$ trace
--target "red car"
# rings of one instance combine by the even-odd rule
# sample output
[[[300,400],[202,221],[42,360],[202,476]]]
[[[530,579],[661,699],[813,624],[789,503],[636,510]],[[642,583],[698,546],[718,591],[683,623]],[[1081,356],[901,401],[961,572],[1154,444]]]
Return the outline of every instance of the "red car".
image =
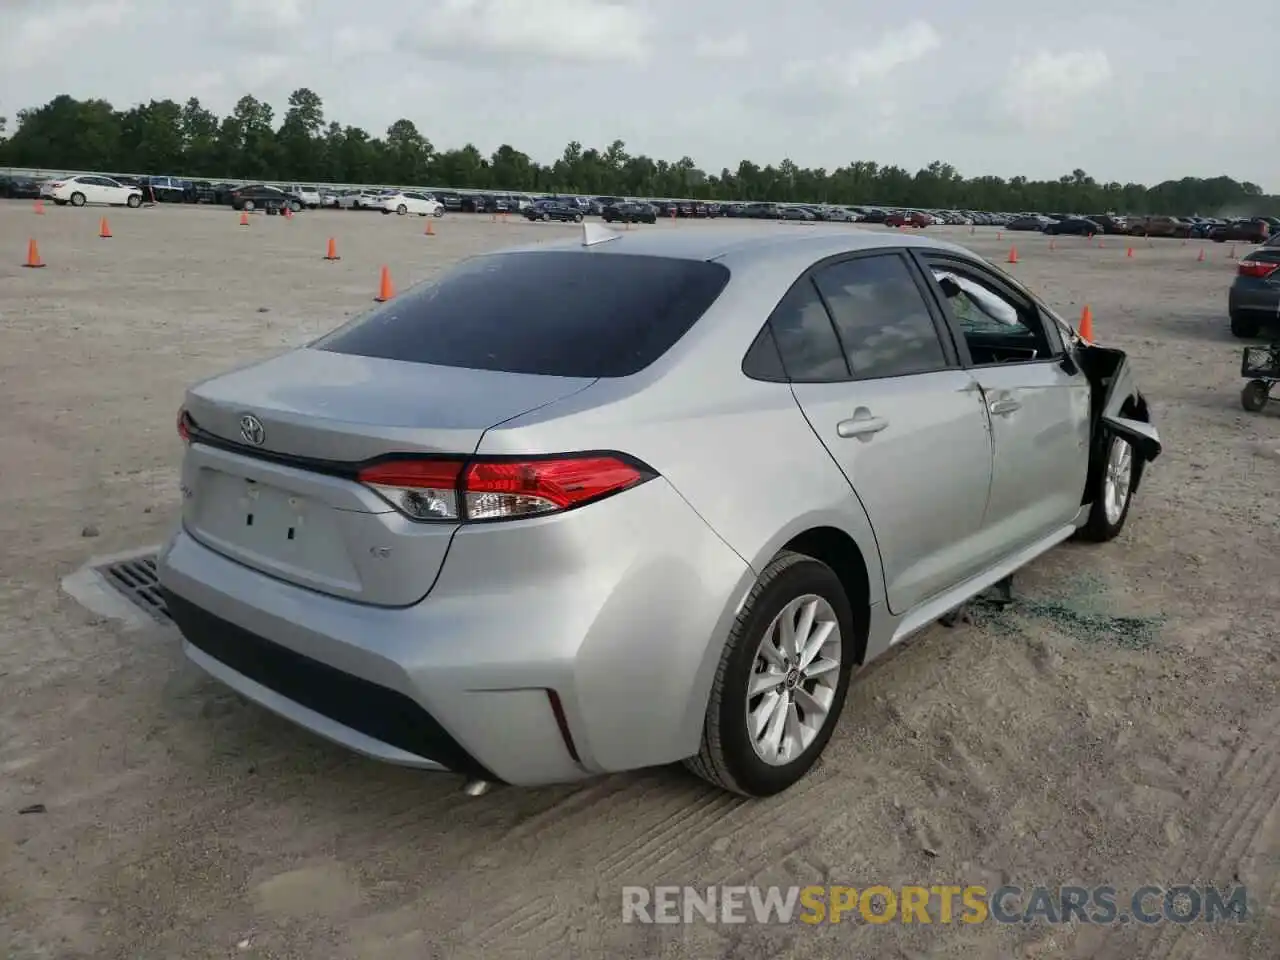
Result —
[[[891,227],[910,226],[916,228],[925,228],[934,222],[933,218],[928,214],[917,211],[897,211],[887,215],[884,221],[885,225]]]

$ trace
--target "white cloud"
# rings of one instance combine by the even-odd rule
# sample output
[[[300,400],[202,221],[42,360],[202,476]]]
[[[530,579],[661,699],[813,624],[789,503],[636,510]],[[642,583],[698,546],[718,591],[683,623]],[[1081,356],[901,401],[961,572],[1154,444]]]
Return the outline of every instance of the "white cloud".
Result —
[[[846,52],[788,62],[783,68],[783,82],[798,84],[823,84],[827,90],[832,83],[839,89],[853,91],[867,84],[883,80],[895,72],[932,54],[941,47],[941,37],[931,25],[923,21],[914,21],[901,28],[887,31],[871,46]]]
[[[749,55],[751,51],[750,39],[743,32],[722,37],[701,37],[695,46],[695,55],[700,58],[712,60],[734,60],[743,58]]]
[[[1048,133],[1068,130],[1078,121],[1081,108],[1096,104],[1095,96],[1112,82],[1114,72],[1107,54],[1099,49],[1056,52],[1041,50],[1030,56],[1015,60],[996,96],[997,109],[1003,117],[1026,129]]]
[[[9,22],[9,30],[0,35],[0,63],[5,71],[37,68],[59,48],[70,46],[100,31],[112,29],[125,22],[135,10],[130,0],[101,0],[80,6],[69,4],[51,4],[23,17],[16,17],[17,10],[0,12],[0,17]]]
[[[886,32],[875,45],[868,48],[853,51],[847,58],[837,64],[837,71],[849,86],[857,87],[865,83],[882,79],[900,68],[921,60],[939,49],[942,44],[941,37],[932,25],[924,21],[914,21],[901,28]]]
[[[325,118],[377,132],[405,116],[443,150],[472,142],[486,155],[504,141],[544,162],[556,158],[570,139],[598,148],[622,138],[630,151],[672,161],[687,153],[704,169],[779,162],[788,153],[798,165],[834,167],[860,159],[917,168],[937,158],[970,175],[1056,177],[1078,165],[1099,179],[1145,181],[1224,174],[1280,191],[1280,166],[1273,131],[1240,96],[1240,76],[1220,69],[1222,49],[1247,66],[1251,87],[1271,90],[1280,80],[1272,30],[1249,30],[1197,0],[1128,0],[1119,14],[1099,5],[1023,4],[1012,18],[1008,0],[969,0],[962,11],[939,0],[923,0],[909,8],[818,0],[788,3],[752,0],[359,0],[102,0],[0,0],[0,111],[13,131],[19,110],[42,105],[58,94],[106,98],[121,109],[150,99],[199,97],[208,108],[225,115],[244,93],[268,101],[282,119],[290,91],[306,86],[323,98]],[[1131,54],[1152,44],[1150,23],[1161,23],[1160,56],[1179,68],[1154,75]]]
[[[302,0],[228,0],[228,16],[232,25],[243,28],[284,30],[298,27],[303,23],[305,10]]]
[[[446,0],[412,32],[411,46],[424,53],[446,58],[480,55],[490,57],[578,62],[643,61],[650,53],[648,17],[638,8],[613,0]]]

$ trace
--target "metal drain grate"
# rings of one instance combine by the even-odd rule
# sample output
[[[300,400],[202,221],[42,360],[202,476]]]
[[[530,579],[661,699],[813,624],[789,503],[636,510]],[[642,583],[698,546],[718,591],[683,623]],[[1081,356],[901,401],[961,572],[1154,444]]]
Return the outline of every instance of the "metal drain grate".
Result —
[[[132,557],[105,564],[97,568],[106,583],[127,599],[162,623],[172,623],[160,586],[156,563],[156,555],[152,553]]]

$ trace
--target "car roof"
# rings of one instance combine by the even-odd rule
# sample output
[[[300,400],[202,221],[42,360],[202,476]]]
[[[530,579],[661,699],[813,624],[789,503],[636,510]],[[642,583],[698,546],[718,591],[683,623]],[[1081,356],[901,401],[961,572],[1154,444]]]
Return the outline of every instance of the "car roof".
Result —
[[[800,227],[779,224],[764,227],[704,228],[661,227],[657,229],[620,233],[605,242],[584,245],[581,232],[571,239],[549,243],[543,242],[498,250],[481,255],[552,250],[667,257],[696,260],[730,260],[736,263],[801,255],[815,261],[843,253],[912,247],[948,250],[973,257],[972,252],[948,242],[917,234],[844,228],[833,229],[824,226]]]

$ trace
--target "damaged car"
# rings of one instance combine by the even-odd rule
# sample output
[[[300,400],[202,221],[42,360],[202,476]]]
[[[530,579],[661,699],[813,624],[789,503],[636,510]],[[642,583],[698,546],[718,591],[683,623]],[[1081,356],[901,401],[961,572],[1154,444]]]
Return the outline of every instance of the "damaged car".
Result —
[[[381,761],[466,775],[473,793],[493,783],[541,785],[680,761],[708,781],[745,796],[775,795],[801,780],[828,744],[858,669],[1070,538],[1107,542],[1124,529],[1146,468],[1162,451],[1150,410],[1121,351],[1087,342],[1021,283],[960,246],[900,233],[736,230],[619,233],[587,223],[580,238],[480,254],[303,347],[201,382],[187,391],[177,424],[184,445],[181,521],[158,558],[161,582],[189,658],[243,695],[324,737]]]

